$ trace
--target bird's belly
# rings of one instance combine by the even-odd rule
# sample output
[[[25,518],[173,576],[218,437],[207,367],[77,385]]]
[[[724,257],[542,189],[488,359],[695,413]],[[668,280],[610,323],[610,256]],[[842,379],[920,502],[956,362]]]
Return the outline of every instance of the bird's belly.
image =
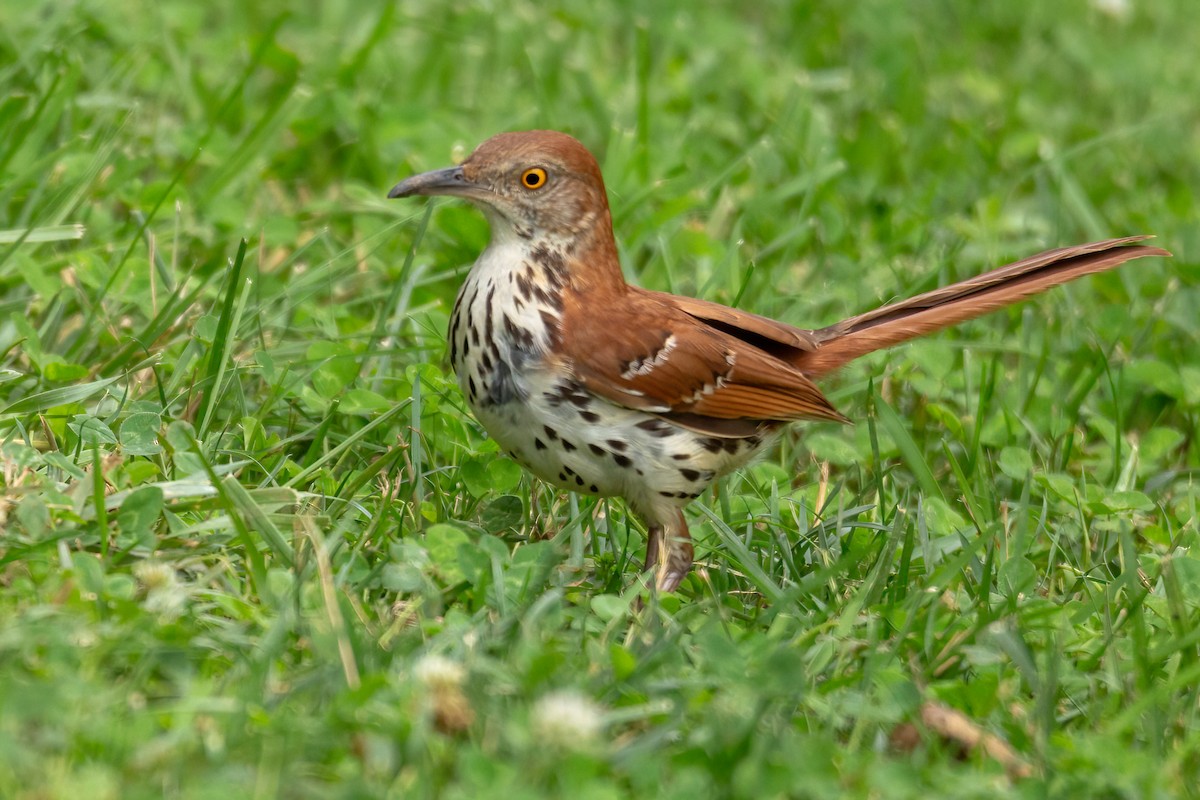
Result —
[[[515,387],[512,400],[498,404],[484,402],[482,393],[469,405],[483,426],[512,458],[543,480],[561,488],[594,495],[625,497],[637,507],[685,504],[700,495],[714,479],[744,464],[763,446],[762,438],[720,438],[700,434],[673,424],[654,415],[618,406],[585,392],[577,383],[539,370],[508,373]]]

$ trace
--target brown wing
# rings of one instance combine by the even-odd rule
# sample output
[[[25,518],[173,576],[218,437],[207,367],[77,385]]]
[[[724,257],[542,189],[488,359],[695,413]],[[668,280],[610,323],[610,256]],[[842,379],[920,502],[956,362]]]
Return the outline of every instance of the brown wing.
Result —
[[[747,339],[746,335],[768,339],[750,327],[742,337],[722,327],[742,330],[734,324],[739,311],[697,301],[680,304],[676,298],[631,288],[621,303],[614,303],[606,313],[587,308],[585,296],[568,294],[564,307],[564,328],[573,334],[561,343],[579,381],[591,392],[623,406],[659,414],[680,424],[717,435],[734,436],[750,435],[766,422],[806,419],[845,421],[806,375]],[[688,312],[692,310],[723,319],[703,320]],[[794,337],[796,350],[804,344],[803,337]],[[801,332],[773,322],[782,330]]]
[[[650,296],[667,300],[690,316],[790,363],[799,357],[816,349],[820,341],[812,331],[798,328],[766,317],[732,308],[713,302],[687,297],[669,295],[649,291]]]

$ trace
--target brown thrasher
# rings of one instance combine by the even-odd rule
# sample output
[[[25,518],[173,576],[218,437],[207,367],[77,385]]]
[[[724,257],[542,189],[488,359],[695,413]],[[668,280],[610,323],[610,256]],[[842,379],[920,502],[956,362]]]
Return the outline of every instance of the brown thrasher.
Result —
[[[1150,237],[1128,237],[1048,251],[979,276],[815,330],[806,330],[710,302],[646,290],[626,284],[620,267],[602,175],[593,155],[575,138],[553,131],[500,133],[479,146],[461,166],[415,175],[393,187],[388,198],[443,194],[469,200],[485,214],[493,233],[458,294],[449,329],[450,359],[468,403],[486,429],[514,459],[542,479],[563,489],[624,499],[648,524],[646,567],[655,566],[658,589],[673,591],[691,569],[693,551],[683,509],[717,478],[746,463],[789,421],[808,419],[847,422],[812,382],[860,356],[968,320],[1087,274],[1104,271],[1137,257],[1170,255],[1163,249],[1130,243]]]

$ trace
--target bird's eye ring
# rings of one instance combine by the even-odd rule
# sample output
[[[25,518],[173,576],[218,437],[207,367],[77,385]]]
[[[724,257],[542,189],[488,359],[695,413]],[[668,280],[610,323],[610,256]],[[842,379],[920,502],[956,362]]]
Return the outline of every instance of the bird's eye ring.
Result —
[[[535,167],[525,170],[522,174],[520,180],[523,187],[530,190],[534,190],[542,188],[547,183],[547,174],[545,170],[539,167]]]

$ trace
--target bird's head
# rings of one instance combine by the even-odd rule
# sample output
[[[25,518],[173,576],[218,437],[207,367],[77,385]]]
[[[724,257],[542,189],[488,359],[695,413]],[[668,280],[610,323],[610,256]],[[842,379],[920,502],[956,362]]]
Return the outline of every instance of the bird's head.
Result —
[[[570,245],[584,237],[593,237],[599,225],[611,238],[611,220],[602,176],[595,158],[578,140],[564,133],[540,130],[499,134],[485,141],[459,166],[418,174],[399,183],[388,194],[389,198],[442,195],[465,198],[482,209],[497,235],[511,233],[525,239],[555,239]]]

